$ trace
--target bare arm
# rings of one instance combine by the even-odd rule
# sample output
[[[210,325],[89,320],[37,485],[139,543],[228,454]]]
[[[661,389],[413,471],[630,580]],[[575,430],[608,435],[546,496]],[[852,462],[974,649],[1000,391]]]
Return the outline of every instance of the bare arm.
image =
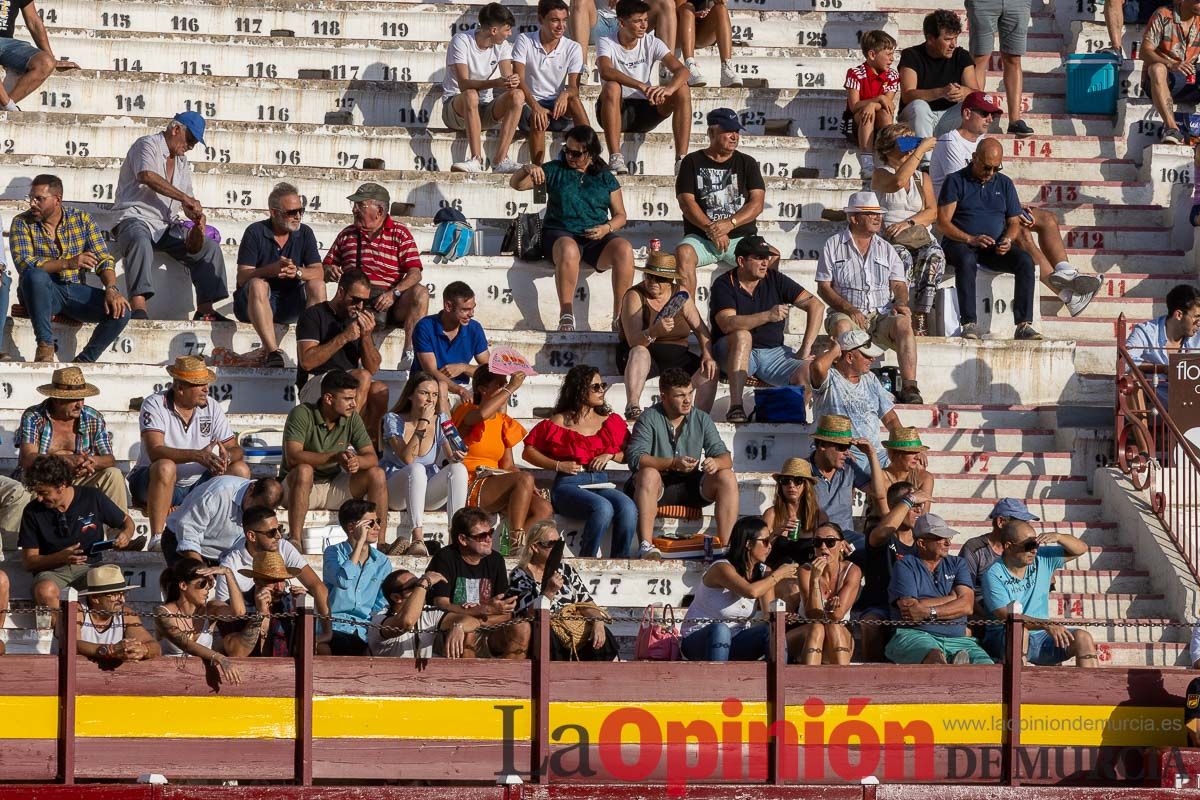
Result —
[[[705,585],[715,588],[725,588],[745,598],[757,600],[774,592],[775,587],[783,580],[795,576],[796,566],[792,564],[782,565],[770,575],[765,578],[751,582],[740,576],[729,562],[715,564],[707,570],[703,578]]]
[[[811,357],[812,348],[822,329],[825,307],[819,299],[805,290],[794,300],[793,305],[806,313],[806,324],[799,355],[802,360]]]
[[[814,390],[823,385],[828,376],[829,371],[841,354],[840,346],[835,338],[829,350],[814,358],[810,366],[810,385]]]

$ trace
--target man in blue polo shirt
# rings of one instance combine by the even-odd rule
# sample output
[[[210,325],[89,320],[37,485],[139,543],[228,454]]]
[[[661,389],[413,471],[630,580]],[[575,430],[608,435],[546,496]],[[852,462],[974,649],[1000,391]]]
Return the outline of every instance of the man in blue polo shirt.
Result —
[[[443,311],[421,319],[415,328],[413,338],[416,357],[421,369],[437,378],[444,392],[457,394],[465,401],[471,401],[472,395],[466,385],[478,366],[489,364],[490,357],[486,335],[481,325],[473,319],[476,306],[475,293],[465,282],[454,281],[443,289]]]
[[[322,262],[313,230],[300,222],[304,212],[303,203],[295,187],[287,183],[278,183],[268,197],[269,219],[250,224],[243,233],[238,253],[237,288],[234,297],[234,314],[239,321],[251,323],[260,338],[267,368],[281,369],[285,367],[284,353],[278,346],[274,325],[295,323],[304,309],[326,299]]]
[[[1128,335],[1125,346],[1154,386],[1157,396],[1165,407],[1168,403],[1168,383],[1165,368],[1168,364],[1170,353],[1192,353],[1200,351],[1200,290],[1189,284],[1178,284],[1166,294],[1166,314],[1135,325]]]
[[[825,305],[792,279],[770,266],[779,256],[761,235],[744,236],[735,247],[736,268],[718,276],[711,287],[710,302],[714,354],[730,382],[730,406],[725,421],[742,424],[748,420],[743,405],[743,391],[748,375],[775,386],[802,385],[806,382],[812,345],[820,332]],[[807,323],[799,353],[784,345],[784,333],[789,311],[794,306],[806,311]]]
[[[1032,257],[1017,245],[1023,210],[1012,181],[1001,173],[1003,166],[1002,144],[996,139],[985,139],[980,143],[967,167],[946,176],[938,202],[938,225],[944,236],[943,247],[948,262],[954,269],[962,338],[979,339],[975,302],[976,271],[979,266],[1016,275],[1016,286],[1013,308],[1016,329],[1014,338],[1018,340],[1039,340],[1043,337],[1031,326],[1037,273]]]

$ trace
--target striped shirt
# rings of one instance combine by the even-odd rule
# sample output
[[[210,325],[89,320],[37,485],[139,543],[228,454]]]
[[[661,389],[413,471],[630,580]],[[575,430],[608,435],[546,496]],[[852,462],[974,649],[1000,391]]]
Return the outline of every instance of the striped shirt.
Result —
[[[76,454],[86,454],[94,456],[109,456],[113,454],[111,444],[111,435],[107,430],[104,418],[100,412],[90,406],[84,405],[75,426],[76,437],[74,450]],[[49,412],[49,399],[25,410],[21,417],[19,435],[17,445],[35,444],[39,455],[48,452],[52,441],[53,427]]]
[[[44,224],[35,220],[28,210],[14,217],[10,232],[10,244],[14,265],[19,272],[32,268],[39,268],[47,261],[70,258],[85,252],[91,252],[97,259],[96,271],[115,270],[115,263],[99,230],[86,212],[63,206],[61,219],[51,239]],[[82,269],[65,268],[54,274],[56,281],[62,283],[82,283]]]
[[[404,225],[395,222],[389,215],[379,231],[372,238],[365,235],[354,225],[347,226],[340,232],[324,258],[324,267],[338,266],[344,270],[360,267],[367,276],[373,286],[388,288],[394,286],[400,279],[403,272],[422,269],[419,252],[411,233]]]
[[[873,236],[865,257],[860,253],[847,229],[832,236],[826,241],[817,265],[816,278],[818,282],[830,282],[834,290],[864,315],[887,312],[891,309],[892,297],[891,281],[907,282],[906,270],[895,249],[878,235]]]

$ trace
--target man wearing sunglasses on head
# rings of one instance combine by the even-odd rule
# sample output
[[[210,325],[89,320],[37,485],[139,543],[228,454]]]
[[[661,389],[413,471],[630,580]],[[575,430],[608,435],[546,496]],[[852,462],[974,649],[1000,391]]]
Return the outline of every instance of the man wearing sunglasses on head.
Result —
[[[268,197],[269,218],[250,224],[242,235],[238,254],[234,314],[239,321],[251,323],[260,339],[266,368],[283,369],[285,364],[283,351],[279,349],[274,326],[296,323],[304,309],[324,301],[326,296],[322,262],[313,230],[301,222],[306,209],[296,187],[288,183],[278,183]]]

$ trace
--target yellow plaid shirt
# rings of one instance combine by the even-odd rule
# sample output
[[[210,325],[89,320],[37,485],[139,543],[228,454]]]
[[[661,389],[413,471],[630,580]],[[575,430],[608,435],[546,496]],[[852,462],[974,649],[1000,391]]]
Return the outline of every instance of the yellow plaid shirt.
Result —
[[[115,269],[115,262],[108,250],[103,236],[87,213],[63,206],[62,217],[52,239],[42,224],[34,220],[28,211],[14,217],[10,232],[10,247],[15,267],[19,273],[29,268],[39,268],[46,261],[69,258],[84,252],[91,252],[97,259],[96,272]],[[81,270],[68,268],[55,273],[57,280],[64,283],[82,283]]]

